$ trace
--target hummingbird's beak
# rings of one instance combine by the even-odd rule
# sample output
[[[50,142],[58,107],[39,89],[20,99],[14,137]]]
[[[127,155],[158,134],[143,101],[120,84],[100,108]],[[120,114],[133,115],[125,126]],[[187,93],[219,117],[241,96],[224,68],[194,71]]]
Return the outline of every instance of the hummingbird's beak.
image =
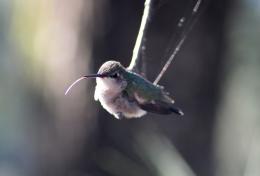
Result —
[[[79,82],[84,79],[91,78],[98,78],[96,77],[102,78],[107,76],[108,75],[100,74],[89,74],[91,75],[86,75],[81,77],[75,81],[69,86],[65,92],[65,95],[67,95],[71,88]]]
[[[89,74],[91,75],[82,76],[85,78],[95,78],[99,77],[102,78],[108,76],[104,74]]]

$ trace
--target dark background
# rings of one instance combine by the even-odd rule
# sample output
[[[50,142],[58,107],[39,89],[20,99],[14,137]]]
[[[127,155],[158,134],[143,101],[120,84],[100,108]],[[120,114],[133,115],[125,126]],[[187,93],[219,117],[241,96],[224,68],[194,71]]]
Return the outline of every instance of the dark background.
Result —
[[[174,97],[177,106],[183,109],[185,116],[180,118],[174,115],[165,116],[149,114],[140,119],[118,120],[109,114],[94,99],[95,80],[87,80],[76,86],[68,96],[64,96],[65,89],[74,80],[82,75],[96,72],[105,61],[113,59],[119,61],[125,66],[129,64],[142,16],[144,1],[136,0],[108,1],[96,0],[82,1],[43,0],[35,1],[31,0],[19,1],[0,1],[0,56],[0,86],[0,175],[8,176],[53,175],[83,176],[124,175],[180,176],[197,175],[201,176],[218,175],[258,175],[260,171],[258,165],[260,161],[259,95],[260,85],[259,35],[260,27],[259,14],[260,4],[257,0],[215,1],[203,1],[201,14],[176,58],[159,83]],[[195,0],[156,0],[152,10],[146,37],[145,63],[147,70],[147,78],[153,82],[169,57],[181,32],[177,26],[179,19],[190,13]]]

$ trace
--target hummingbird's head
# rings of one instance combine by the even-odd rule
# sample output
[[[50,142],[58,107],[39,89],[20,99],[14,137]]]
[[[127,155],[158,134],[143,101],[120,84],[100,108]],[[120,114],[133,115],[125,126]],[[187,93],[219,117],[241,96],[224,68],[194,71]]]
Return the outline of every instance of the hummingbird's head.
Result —
[[[126,73],[126,70],[119,62],[115,61],[107,61],[101,66],[97,74],[93,74],[84,76],[78,79],[70,85],[68,89],[66,90],[65,94],[67,94],[72,87],[80,81],[87,78],[98,78],[96,79],[97,83],[97,86],[102,89],[109,90],[113,90],[114,92],[118,92],[123,90],[127,86],[127,82],[124,77],[124,73]]]
[[[97,74],[97,75],[101,75],[97,77],[97,86],[102,86],[99,88],[108,89],[109,89],[117,91],[121,91],[126,88],[127,83],[124,77],[124,72],[125,74],[126,70],[119,62],[115,61],[107,61],[101,66]]]
[[[98,71],[98,74],[103,75],[105,76],[103,77],[108,77],[113,75],[113,74],[122,72],[122,71],[126,69],[119,63],[121,62],[113,61],[108,61],[103,64],[101,66]]]

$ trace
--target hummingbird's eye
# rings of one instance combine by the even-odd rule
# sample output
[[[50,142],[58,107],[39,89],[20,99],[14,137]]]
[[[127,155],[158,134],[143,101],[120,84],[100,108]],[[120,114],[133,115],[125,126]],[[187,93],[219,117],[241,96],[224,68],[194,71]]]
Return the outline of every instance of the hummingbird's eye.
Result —
[[[115,73],[111,75],[111,78],[118,78],[119,77],[119,73]]]

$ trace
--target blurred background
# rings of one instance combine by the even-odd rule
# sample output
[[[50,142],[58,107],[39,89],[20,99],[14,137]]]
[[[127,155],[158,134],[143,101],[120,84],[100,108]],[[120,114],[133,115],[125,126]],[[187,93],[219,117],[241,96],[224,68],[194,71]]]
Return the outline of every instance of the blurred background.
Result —
[[[117,120],[107,113],[93,98],[95,84],[94,80],[84,81],[72,90],[68,97],[63,94],[70,83],[82,75],[96,72],[102,63],[110,59],[118,60],[125,66],[129,65],[143,10],[144,0],[73,0],[0,0],[0,172],[0,176],[145,176],[168,176],[172,175],[183,176],[258,176],[260,172],[260,92],[260,0],[229,0],[209,1],[206,9],[191,32],[173,64],[169,68],[160,83],[168,90],[185,113],[183,119],[174,115],[164,116],[149,114],[140,119],[126,120]],[[146,62],[148,79],[153,81],[165,63],[174,43],[178,20],[191,10],[194,0],[157,0],[153,9],[146,40]]]

